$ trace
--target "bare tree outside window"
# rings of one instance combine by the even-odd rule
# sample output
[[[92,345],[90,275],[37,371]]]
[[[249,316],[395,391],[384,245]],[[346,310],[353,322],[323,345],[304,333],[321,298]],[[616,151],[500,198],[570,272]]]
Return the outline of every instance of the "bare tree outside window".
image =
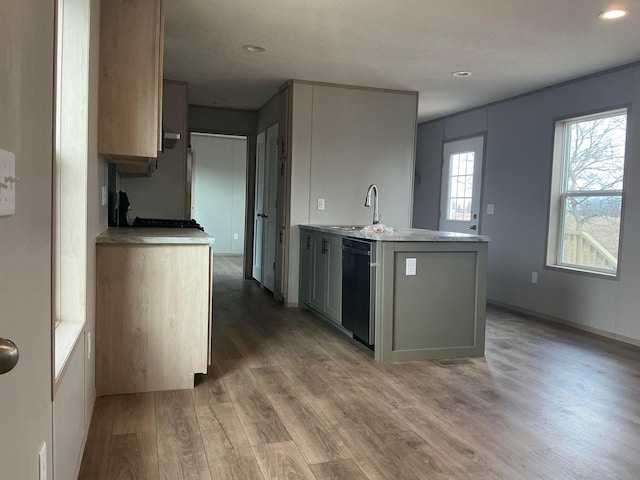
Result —
[[[619,251],[627,118],[626,111],[562,122],[564,139],[562,191],[559,198],[560,206],[561,237],[558,256],[561,264],[572,265],[589,269],[616,272]]]

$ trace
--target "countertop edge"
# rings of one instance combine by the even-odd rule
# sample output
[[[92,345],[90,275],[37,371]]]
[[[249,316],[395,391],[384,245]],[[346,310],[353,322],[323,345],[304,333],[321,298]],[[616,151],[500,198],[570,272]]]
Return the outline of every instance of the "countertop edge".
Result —
[[[194,245],[209,245],[214,246],[215,238],[208,234],[198,229],[192,228],[109,228],[96,236],[96,244],[153,244]]]
[[[386,242],[489,242],[491,237],[483,235],[476,235],[453,232],[434,231],[423,229],[404,228],[394,229],[394,232],[389,234],[381,234],[363,233],[359,230],[343,230],[341,226],[327,225],[298,225],[298,229],[305,229],[339,236]]]

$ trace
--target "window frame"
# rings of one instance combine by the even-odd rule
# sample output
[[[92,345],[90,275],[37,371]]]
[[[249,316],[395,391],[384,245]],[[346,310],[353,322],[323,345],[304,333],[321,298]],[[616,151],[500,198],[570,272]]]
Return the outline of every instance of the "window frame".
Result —
[[[586,113],[555,118],[553,122],[553,132],[551,177],[549,203],[548,225],[545,258],[545,268],[560,271],[586,275],[601,278],[619,280],[620,276],[623,247],[623,238],[627,177],[630,154],[629,154],[631,123],[631,104],[623,104]],[[567,138],[570,124],[586,120],[614,116],[620,114],[626,114],[625,144],[622,186],[622,190],[585,190],[574,192],[565,192],[564,185],[568,167],[566,162],[568,145]],[[619,196],[621,201],[617,264],[615,272],[611,270],[594,267],[580,266],[562,262],[562,249],[565,226],[563,219],[567,198],[572,197],[607,197]]]

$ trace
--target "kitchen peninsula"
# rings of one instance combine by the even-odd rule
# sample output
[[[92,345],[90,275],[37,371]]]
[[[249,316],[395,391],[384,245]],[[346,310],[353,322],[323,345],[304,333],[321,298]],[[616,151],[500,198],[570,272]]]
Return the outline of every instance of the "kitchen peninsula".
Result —
[[[195,228],[110,228],[97,237],[96,360],[96,387],[98,396],[154,391],[193,388],[195,373],[206,373],[209,362],[212,309],[212,237]]]
[[[342,239],[352,239],[370,242],[372,278],[371,284],[374,331],[374,358],[382,362],[484,356],[485,338],[486,288],[487,253],[489,237],[484,236],[405,228],[382,234],[362,233],[359,227],[306,225],[300,225],[300,303],[336,324],[345,332],[342,322]],[[317,302],[316,298],[322,298],[325,303]]]

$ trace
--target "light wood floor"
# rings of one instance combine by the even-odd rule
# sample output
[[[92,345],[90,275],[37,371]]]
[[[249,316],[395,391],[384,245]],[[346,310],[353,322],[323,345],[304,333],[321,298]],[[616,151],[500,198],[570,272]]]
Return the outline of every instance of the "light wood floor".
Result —
[[[82,480],[129,479],[261,479],[344,479],[349,480],[372,479],[640,479],[640,348],[496,310],[488,311],[486,357],[454,362],[411,362],[399,364],[377,364],[353,344],[307,312],[282,308],[252,281],[242,281],[240,258],[220,257],[215,262],[215,290],[214,365],[194,390],[104,397],[97,400],[80,474]]]

